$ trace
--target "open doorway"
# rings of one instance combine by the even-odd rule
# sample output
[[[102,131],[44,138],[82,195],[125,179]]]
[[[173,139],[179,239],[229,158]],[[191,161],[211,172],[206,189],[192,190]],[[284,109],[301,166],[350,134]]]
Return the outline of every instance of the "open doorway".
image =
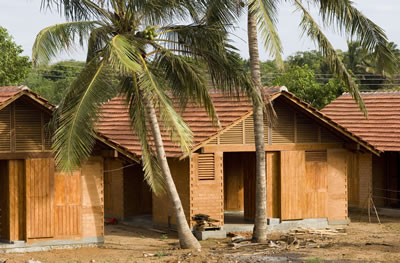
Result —
[[[250,231],[252,228],[252,223],[254,219],[255,209],[255,169],[256,161],[254,152],[234,152],[232,153],[224,153],[224,212],[224,218],[225,226],[232,224],[248,225]]]
[[[138,164],[125,168],[123,173],[124,189],[124,220],[132,222],[140,221],[151,222],[152,220],[152,193],[150,188],[144,178],[144,173],[141,165]]]

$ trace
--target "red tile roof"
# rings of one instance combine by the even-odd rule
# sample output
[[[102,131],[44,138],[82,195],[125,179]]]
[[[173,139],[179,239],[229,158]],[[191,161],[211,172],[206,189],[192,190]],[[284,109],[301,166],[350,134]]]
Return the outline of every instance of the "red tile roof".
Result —
[[[345,93],[323,109],[322,112],[355,134],[371,144],[381,151],[400,151],[400,92],[362,92],[361,94],[368,112],[368,120],[362,113],[359,108],[349,94]]]
[[[240,100],[220,93],[212,93],[212,97],[217,114],[222,128],[219,128],[217,124],[212,122],[202,106],[191,104],[188,105],[182,115],[183,118],[193,132],[193,147],[204,141],[247,113],[252,110],[252,105],[247,99],[242,96]],[[121,144],[137,155],[141,155],[141,145],[130,125],[130,119],[127,110],[125,97],[116,97],[108,103],[104,105],[101,119],[98,125],[98,130],[103,134],[115,141]],[[163,132],[163,142],[167,156],[172,157],[178,157],[183,154],[179,146],[173,142],[165,132]]]
[[[193,149],[198,148],[200,144],[241,118],[252,111],[252,105],[249,100],[243,97],[238,102],[237,98],[232,98],[217,92],[212,94],[212,98],[221,124],[221,128],[212,122],[204,110],[201,106],[191,104],[187,106],[182,116],[185,121],[189,126],[193,133],[194,138],[193,145]],[[121,97],[116,97],[103,106],[102,117],[98,125],[98,130],[103,134],[127,148],[133,153],[140,156],[141,154],[141,147],[138,139],[130,125],[130,119],[127,110],[125,99]],[[282,95],[293,101],[298,106],[310,111],[316,117],[332,128],[343,134],[352,140],[356,141],[368,149],[376,153],[376,148],[361,140],[341,126],[334,122],[325,115],[315,109],[309,104],[304,102],[289,92],[280,92],[279,86],[265,89],[272,99]],[[179,157],[183,155],[179,146],[172,142],[168,135],[164,131],[163,136],[163,140],[167,156],[172,157]]]

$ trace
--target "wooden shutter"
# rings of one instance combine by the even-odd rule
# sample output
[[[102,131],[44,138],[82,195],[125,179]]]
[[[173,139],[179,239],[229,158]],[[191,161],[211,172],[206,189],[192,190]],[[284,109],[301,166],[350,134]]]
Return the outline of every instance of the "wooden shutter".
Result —
[[[240,122],[222,134],[221,133],[220,138],[219,140],[220,144],[243,144],[243,122]]]
[[[277,123],[273,126],[272,131],[272,143],[274,144],[289,143],[294,143],[294,112],[287,106],[281,103],[275,103],[274,106],[275,111],[277,115]]]
[[[198,159],[198,179],[201,180],[214,180],[215,178],[215,157],[213,153],[209,153],[211,154],[199,154]]]
[[[325,128],[322,128],[321,126],[321,143],[333,143],[342,142],[344,141],[332,132]]]
[[[302,114],[296,113],[296,133],[297,143],[318,143],[318,126],[316,125],[312,119],[307,117]]]
[[[22,152],[23,151],[42,151],[42,119],[41,112],[28,103],[19,100],[15,102],[15,121],[16,143],[16,151]]]
[[[0,151],[3,152],[9,152],[11,149],[11,124],[10,111],[10,107],[7,107],[1,110],[0,111]]]
[[[26,209],[27,231],[27,238],[46,238],[54,236],[54,167],[54,159],[25,159],[26,179]]]

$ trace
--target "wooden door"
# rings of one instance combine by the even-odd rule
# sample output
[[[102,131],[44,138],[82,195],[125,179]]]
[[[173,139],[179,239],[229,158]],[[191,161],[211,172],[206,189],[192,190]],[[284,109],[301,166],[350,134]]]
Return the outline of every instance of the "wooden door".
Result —
[[[244,177],[244,169],[245,159],[243,154],[239,153],[225,153],[224,156],[224,207],[225,211],[244,211],[244,187],[243,183]]]
[[[305,151],[282,151],[281,154],[281,220],[287,220],[302,219],[303,217],[302,207],[304,206],[305,198],[304,190],[306,169],[305,168]]]
[[[55,236],[79,236],[81,233],[81,188],[80,173],[81,172],[77,171],[73,173],[66,173],[56,172],[55,175]]]
[[[55,232],[54,227],[54,159],[25,159],[26,179],[26,202],[27,238],[46,238],[53,237]]]

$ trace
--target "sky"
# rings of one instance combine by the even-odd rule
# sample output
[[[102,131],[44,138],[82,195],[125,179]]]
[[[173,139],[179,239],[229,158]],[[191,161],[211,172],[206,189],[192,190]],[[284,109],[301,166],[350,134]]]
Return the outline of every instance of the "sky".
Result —
[[[58,13],[45,12],[40,10],[40,0],[0,0],[0,26],[5,27],[13,37],[16,43],[22,46],[24,55],[30,56],[33,43],[38,32],[42,29],[48,26],[65,21]],[[365,15],[384,29],[390,40],[400,45],[400,27],[398,26],[400,21],[400,0],[353,0],[360,11]],[[301,37],[298,25],[300,21],[300,15],[294,11],[293,5],[284,4],[280,7],[278,30],[283,46],[283,53],[284,57],[294,54],[297,51],[304,51],[316,49],[314,43],[305,37]],[[242,57],[248,58],[247,37],[247,20],[243,15],[232,34],[232,38]],[[331,30],[325,29],[325,33],[335,48],[338,49],[346,50],[346,38],[341,36]],[[56,60],[70,59],[81,60],[85,59],[85,50],[78,50],[69,54],[61,54]],[[262,61],[271,59],[264,50],[260,42],[260,58]],[[317,17],[317,12],[311,9],[311,13]]]

